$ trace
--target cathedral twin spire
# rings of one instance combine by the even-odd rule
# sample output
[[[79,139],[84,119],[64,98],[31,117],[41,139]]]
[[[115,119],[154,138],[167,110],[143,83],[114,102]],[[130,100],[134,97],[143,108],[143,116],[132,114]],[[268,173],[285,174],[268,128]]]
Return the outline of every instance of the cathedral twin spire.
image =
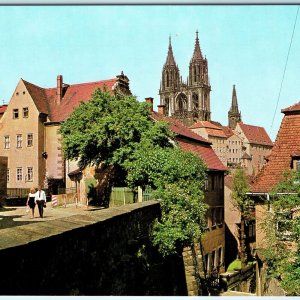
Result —
[[[179,69],[175,61],[172,48],[171,37],[169,37],[169,42],[167,58],[162,71],[162,79],[159,93],[160,95],[160,104],[165,105],[168,115],[171,116],[182,119],[183,122],[187,124],[191,124],[198,120],[210,120],[210,90],[211,90],[208,79],[208,73],[207,60],[203,58],[201,51],[198,34],[197,30],[194,51],[189,66],[189,74],[187,82],[183,82],[181,78]]]

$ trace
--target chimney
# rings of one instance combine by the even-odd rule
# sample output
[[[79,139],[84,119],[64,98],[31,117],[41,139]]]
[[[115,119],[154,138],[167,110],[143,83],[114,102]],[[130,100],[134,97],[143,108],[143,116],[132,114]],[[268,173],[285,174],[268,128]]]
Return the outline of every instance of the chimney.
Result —
[[[62,75],[58,75],[57,78],[57,98],[56,103],[59,104],[61,103],[62,97],[62,91],[63,81],[63,77]]]
[[[145,98],[145,101],[150,104],[151,104],[151,106],[150,111],[153,112],[153,98],[151,97],[147,97],[149,98]]]
[[[165,116],[166,112],[166,110],[165,112],[166,108],[165,105],[159,105],[157,106],[158,110],[158,113],[164,116]]]

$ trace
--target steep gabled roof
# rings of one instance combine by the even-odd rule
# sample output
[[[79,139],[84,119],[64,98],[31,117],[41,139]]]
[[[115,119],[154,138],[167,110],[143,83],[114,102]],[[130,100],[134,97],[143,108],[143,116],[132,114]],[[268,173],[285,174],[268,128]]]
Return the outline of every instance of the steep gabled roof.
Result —
[[[45,89],[45,91],[50,107],[51,112],[50,117],[51,121],[55,122],[59,122],[67,119],[74,109],[74,108],[78,107],[81,101],[86,102],[91,98],[94,91],[99,88],[102,89],[106,88],[108,92],[113,92],[113,88],[117,81],[116,77],[115,79],[105,80],[93,82],[78,84],[69,85],[61,101],[60,105],[56,105],[56,88]]]
[[[265,129],[262,127],[244,124],[245,123],[240,122],[238,124],[243,132],[250,143],[272,146],[273,144]]]
[[[200,156],[207,165],[208,169],[213,170],[225,171],[227,169],[222,163],[215,153],[211,147],[211,143],[199,135],[193,132],[187,127],[177,119],[170,118],[153,111],[152,114],[153,119],[159,121],[164,121],[170,124],[170,128],[176,135],[176,140],[181,148],[186,151],[190,151]]]
[[[291,170],[292,156],[300,154],[300,105],[299,103],[281,111],[285,114],[283,119],[272,150],[268,158],[268,162],[256,178],[252,186],[252,192],[267,192],[271,191],[274,186],[282,179],[283,172],[287,170]]]
[[[94,91],[99,88],[102,89],[106,88],[110,92],[112,92],[119,79],[115,78],[113,79],[105,80],[93,82],[77,84],[67,85],[60,104],[57,104],[56,100],[57,94],[57,88],[42,88],[24,80],[23,81],[36,106],[40,113],[47,114],[50,121],[53,122],[60,122],[66,120],[76,107],[78,107],[81,101],[86,102],[91,98]]]
[[[49,115],[50,113],[50,107],[49,107],[45,91],[46,90],[42,88],[26,81],[22,79],[21,79],[33,100],[39,112],[42,113]]]

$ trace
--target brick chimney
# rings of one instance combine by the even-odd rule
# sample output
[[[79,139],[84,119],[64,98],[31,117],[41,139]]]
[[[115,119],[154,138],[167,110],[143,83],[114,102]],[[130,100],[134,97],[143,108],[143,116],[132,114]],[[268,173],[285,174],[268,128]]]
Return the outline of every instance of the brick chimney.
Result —
[[[147,97],[149,98],[145,98],[145,101],[150,104],[151,104],[151,106],[150,111],[153,112],[153,98],[151,97]]]
[[[166,112],[166,108],[165,105],[159,105],[157,106],[158,110],[158,113],[165,116]]]
[[[56,91],[57,96],[56,103],[59,104],[61,103],[62,97],[62,93],[63,81],[63,77],[62,75],[58,75],[57,78],[57,93]]]

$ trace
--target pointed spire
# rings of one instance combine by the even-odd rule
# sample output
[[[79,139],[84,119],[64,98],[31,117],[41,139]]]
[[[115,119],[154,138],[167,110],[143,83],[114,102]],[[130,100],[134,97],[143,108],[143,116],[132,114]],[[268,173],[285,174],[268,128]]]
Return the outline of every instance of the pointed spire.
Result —
[[[196,32],[196,36],[195,47],[193,55],[192,60],[193,61],[201,59],[203,59],[203,58],[200,47],[198,35],[198,29]]]
[[[168,53],[166,61],[165,66],[167,65],[172,66],[176,66],[175,60],[173,54],[171,40],[171,34],[169,37],[169,42]]]
[[[233,85],[232,98],[231,108],[230,111],[233,112],[239,113],[238,107],[237,98],[236,92],[235,85]]]

